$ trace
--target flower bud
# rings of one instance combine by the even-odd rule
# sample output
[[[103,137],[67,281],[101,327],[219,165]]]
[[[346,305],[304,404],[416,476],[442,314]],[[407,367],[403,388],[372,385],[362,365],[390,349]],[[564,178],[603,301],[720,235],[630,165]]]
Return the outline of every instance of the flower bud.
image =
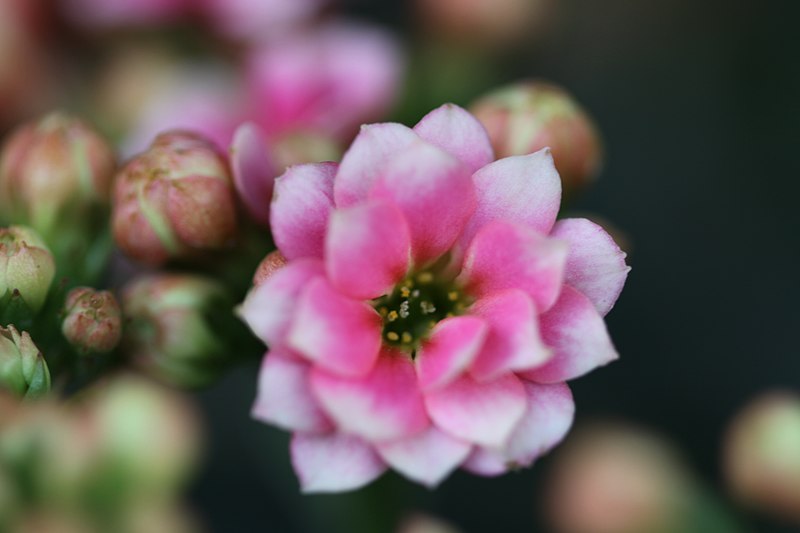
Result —
[[[180,386],[195,387],[205,385],[217,377],[230,361],[230,353],[223,339],[229,332],[215,325],[229,316],[233,318],[233,304],[223,287],[210,279],[198,276],[175,274],[159,274],[140,278],[133,281],[122,291],[122,307],[126,322],[124,345],[134,363],[166,381]]]
[[[259,264],[253,277],[253,286],[259,286],[281,268],[286,265],[287,260],[280,251],[276,250],[269,253]]]
[[[565,195],[570,196],[583,189],[596,178],[601,166],[602,150],[599,135],[590,118],[565,90],[545,82],[531,81],[518,83],[494,91],[474,102],[470,109],[486,128],[497,158],[533,153],[545,147],[551,148],[554,161],[561,178]]]
[[[23,125],[11,134],[0,155],[0,216],[5,222],[29,225],[38,231],[52,246],[64,231],[64,225],[83,224],[94,207],[107,205],[115,166],[115,155],[107,141],[88,125],[79,119],[56,111],[37,121]]]
[[[437,518],[420,513],[416,513],[407,517],[402,521],[397,533],[460,533],[460,530],[449,524]]]
[[[741,502],[782,516],[800,524],[800,396],[794,393],[774,391],[757,398],[735,417],[727,435],[724,445],[724,471],[731,488]]]
[[[236,236],[237,223],[235,197],[225,158],[211,142],[197,134],[181,131],[171,131],[158,135],[148,150],[132,159],[118,174],[114,190],[112,223],[115,240],[120,248],[132,258],[151,265],[159,265],[170,259],[187,258],[202,252],[217,250],[230,246]]]
[[[0,303],[8,302],[15,298],[21,298],[30,313],[38,312],[44,304],[55,274],[55,265],[53,257],[49,250],[40,237],[30,228],[19,226],[12,226],[8,228],[0,228]]]
[[[112,293],[108,291],[97,291],[91,288],[81,287],[72,290],[67,296],[65,304],[65,317],[62,323],[62,333],[73,348],[82,354],[99,354],[111,352],[119,343],[122,333],[121,311],[118,302]]]
[[[45,359],[27,332],[20,333],[13,325],[9,325],[7,328],[0,326],[0,389],[5,389],[23,398],[36,398],[42,396],[50,390],[50,375]]]

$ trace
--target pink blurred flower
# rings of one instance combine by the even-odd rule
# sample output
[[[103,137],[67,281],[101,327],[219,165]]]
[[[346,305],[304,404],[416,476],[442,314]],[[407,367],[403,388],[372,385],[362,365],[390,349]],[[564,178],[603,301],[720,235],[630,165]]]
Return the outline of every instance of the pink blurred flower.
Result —
[[[242,316],[271,350],[263,364],[253,416],[295,432],[290,451],[304,492],[354,489],[374,479],[390,466],[412,480],[434,487],[458,466],[489,477],[529,464],[560,441],[571,425],[575,405],[565,382],[617,358],[602,317],[614,306],[628,272],[623,253],[601,227],[582,218],[556,221],[562,189],[549,150],[495,161],[487,134],[476,118],[457,106],[445,105],[426,116],[414,129],[392,123],[365,125],[340,163],[297,165],[276,180],[270,216],[274,240],[288,263],[252,290],[242,307]]]
[[[280,37],[265,43],[251,53],[247,63],[247,77],[255,120],[271,136],[300,131],[324,133],[348,140],[360,124],[381,118],[393,102],[399,86],[402,72],[402,60],[398,46],[390,36],[378,29],[352,24],[338,23]]]
[[[64,14],[75,23],[84,26],[104,28],[113,27],[148,25],[172,21],[179,17],[192,8],[194,4],[193,0],[62,0]]]
[[[317,13],[321,8],[330,3],[330,0],[203,0],[205,9],[212,23],[221,33],[239,38],[253,38],[262,37],[265,33],[279,31],[307,20]]]

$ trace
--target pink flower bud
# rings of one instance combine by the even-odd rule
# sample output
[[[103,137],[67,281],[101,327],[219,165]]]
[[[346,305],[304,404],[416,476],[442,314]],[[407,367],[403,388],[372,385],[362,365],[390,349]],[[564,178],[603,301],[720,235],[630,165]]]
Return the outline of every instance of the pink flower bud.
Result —
[[[0,218],[7,223],[30,225],[52,244],[64,230],[64,226],[72,227],[77,224],[84,224],[94,208],[107,205],[115,164],[115,156],[107,141],[88,125],[79,119],[62,113],[51,113],[40,120],[20,126],[8,139],[0,155]]]
[[[80,287],[74,289],[68,294],[65,304],[65,317],[62,323],[62,333],[71,345],[79,352],[85,354],[111,352],[118,344],[122,334],[121,310],[114,295],[108,291],[97,291],[91,288]]]
[[[17,297],[21,298],[28,310],[33,313],[38,312],[44,304],[55,274],[55,265],[52,254],[38,235],[29,228],[18,226],[12,226],[8,228],[0,228],[0,302],[7,301],[4,299]]]
[[[565,195],[570,196],[583,189],[596,178],[601,165],[602,153],[599,135],[590,118],[566,91],[548,83],[533,81],[519,83],[493,91],[472,104],[471,110],[487,129],[492,145],[498,158],[532,153],[550,146],[557,170],[560,174]]]
[[[800,397],[795,393],[774,391],[763,395],[750,403],[734,419],[724,444],[724,470],[731,488],[741,502],[785,517],[800,524]]]
[[[7,328],[0,326],[0,390],[6,390],[20,397],[31,398],[39,397],[47,393],[50,389],[50,375],[46,361],[27,332],[20,332],[11,324]]]
[[[202,252],[223,249],[233,244],[237,227],[235,197],[225,158],[212,143],[199,135],[183,131],[170,131],[157,136],[148,150],[132,159],[118,174],[114,192],[112,221],[114,237],[118,245],[126,254],[139,261],[153,265],[162,264],[169,259],[190,257]]]

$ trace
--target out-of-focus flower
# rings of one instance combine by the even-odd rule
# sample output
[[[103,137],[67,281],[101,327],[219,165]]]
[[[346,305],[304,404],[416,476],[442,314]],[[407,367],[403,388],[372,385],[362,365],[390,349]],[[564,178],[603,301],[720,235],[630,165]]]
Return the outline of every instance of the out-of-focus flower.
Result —
[[[13,132],[3,147],[0,163],[0,221],[32,226],[53,248],[63,238],[67,228],[81,227],[95,208],[108,206],[115,163],[115,156],[108,142],[86,123],[77,118],[56,111],[34,122],[22,125]]]
[[[176,274],[158,274],[135,279],[124,288],[122,295],[122,308],[126,324],[123,346],[135,363],[168,382],[187,387],[201,386],[215,379],[231,361],[234,355],[230,353],[223,340],[227,332],[216,330],[211,317],[230,312],[233,305],[223,287],[211,279],[199,276]]]
[[[270,216],[275,243],[288,262],[249,294],[240,311],[249,326],[271,349],[262,366],[254,417],[296,432],[290,449],[304,491],[335,491],[355,488],[371,481],[390,466],[412,479],[433,487],[458,465],[481,475],[495,475],[529,464],[560,441],[570,426],[575,405],[566,382],[618,357],[602,320],[619,296],[628,272],[623,254],[602,228],[584,219],[555,220],[560,204],[560,182],[549,151],[495,161],[486,131],[472,115],[451,104],[430,112],[414,129],[391,123],[365,126],[340,163],[297,165],[278,178]]]
[[[339,23],[277,37],[254,49],[247,62],[247,82],[253,109],[253,117],[271,139],[289,133],[301,133],[331,136],[346,141],[354,134],[358,126],[367,121],[380,119],[394,102],[403,69],[399,47],[391,37],[379,29],[352,24]]]
[[[752,506],[786,517],[800,523],[800,397],[795,393],[775,391],[765,394],[752,401],[735,417],[726,436],[724,454],[724,470],[732,490],[741,501]]]
[[[122,323],[121,312],[118,302],[112,293],[108,291],[99,291],[86,287],[74,288],[68,295],[65,302],[64,317],[62,324],[62,333],[73,348],[83,354],[99,354],[111,352],[118,344],[122,335]]]
[[[204,7],[214,27],[222,33],[236,38],[261,39],[272,33],[285,31],[312,17],[325,5],[331,3],[331,0],[203,0]]]
[[[417,513],[404,520],[401,524],[398,533],[459,533],[458,529],[436,518],[426,515]]]
[[[475,102],[470,109],[486,128],[498,157],[529,154],[549,146],[562,180],[565,194],[570,196],[583,189],[596,178],[601,166],[602,152],[599,135],[592,121],[579,105],[564,89],[548,83],[535,81],[516,84],[493,91]]]
[[[171,259],[192,257],[203,252],[223,249],[232,245],[236,236],[237,218],[235,199],[226,159],[213,144],[200,135],[182,131],[170,131],[157,136],[147,151],[130,160],[119,173],[115,184],[112,219],[114,237],[117,244],[130,257],[147,264],[158,265]]]
[[[287,261],[280,251],[275,250],[275,251],[269,253],[260,263],[257,268],[253,278],[253,285],[256,286],[260,285],[284,266],[286,265]]]
[[[36,314],[44,304],[55,274],[55,265],[53,257],[45,243],[32,229],[21,226],[13,226],[6,228],[0,228],[0,303],[7,306],[13,298],[20,298],[29,312]]]
[[[29,398],[37,398],[46,394],[50,389],[50,375],[46,361],[27,332],[19,332],[12,324],[7,327],[0,326],[0,389],[6,390],[20,397]]]
[[[193,7],[194,0],[139,0],[135,1],[125,0],[61,0],[62,9],[66,17],[78,26],[91,27],[102,29],[135,26],[147,26],[175,21]]]

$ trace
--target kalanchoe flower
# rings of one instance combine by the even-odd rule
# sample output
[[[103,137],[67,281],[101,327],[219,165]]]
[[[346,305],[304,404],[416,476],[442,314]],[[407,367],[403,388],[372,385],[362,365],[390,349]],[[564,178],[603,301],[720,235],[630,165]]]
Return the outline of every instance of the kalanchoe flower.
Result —
[[[233,189],[225,158],[213,144],[197,134],[181,131],[170,131],[157,136],[148,150],[128,162],[118,175],[114,192],[112,222],[116,243],[128,256],[151,265],[159,265],[170,259],[191,257],[200,253],[230,247],[236,236],[237,218]]]
[[[121,312],[118,302],[112,293],[108,291],[99,291],[86,287],[79,287],[74,289],[67,295],[64,312],[65,316],[62,325],[62,333],[73,348],[82,354],[101,354],[110,352],[118,345],[122,334],[122,323]]]
[[[363,486],[390,466],[411,479],[433,487],[458,466],[482,475],[494,475],[529,464],[560,441],[572,423],[574,404],[566,382],[618,357],[602,318],[613,306],[628,275],[624,255],[602,228],[584,219],[556,220],[560,202],[560,182],[549,150],[495,161],[486,131],[472,115],[451,104],[432,112],[412,129],[393,123],[364,126],[339,165],[332,163],[295,166],[277,180],[270,215],[275,242],[288,263],[251,291],[241,309],[242,317],[270,349],[262,367],[254,417],[295,432],[290,451],[304,491],[338,491]]]
[[[25,398],[35,398],[45,395],[50,389],[50,375],[46,361],[27,332],[20,333],[12,324],[7,327],[0,326],[0,390],[6,390]]]
[[[211,22],[218,31],[230,36],[240,38],[261,38],[266,34],[279,32],[310,18],[332,0],[202,0],[205,9],[209,14]]]
[[[30,313],[37,313],[44,304],[55,274],[55,266],[52,254],[39,236],[32,229],[21,226],[12,226],[8,228],[0,228],[0,304],[8,305],[13,298],[20,298]]]
[[[601,166],[602,152],[599,135],[591,119],[573,98],[562,88],[545,82],[531,81],[514,84],[494,91],[476,101],[470,109],[486,128],[496,154],[499,158],[532,153],[546,147],[550,147],[558,171],[561,177],[565,195],[570,196],[583,189],[596,178]]]
[[[233,305],[223,287],[211,279],[193,275],[171,274],[161,274],[142,277],[134,280],[124,288],[121,299],[125,323],[124,348],[135,364],[166,381],[180,386],[195,387],[204,385],[215,379],[230,362],[231,355],[224,341],[226,332],[218,330],[211,317],[224,314],[226,309],[232,309]]]

